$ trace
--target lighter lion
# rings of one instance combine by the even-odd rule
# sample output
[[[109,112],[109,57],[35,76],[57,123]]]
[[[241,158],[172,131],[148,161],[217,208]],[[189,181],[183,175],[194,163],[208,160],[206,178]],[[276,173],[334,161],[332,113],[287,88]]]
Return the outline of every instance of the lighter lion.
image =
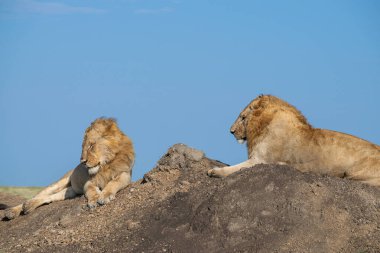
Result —
[[[57,201],[73,198],[78,195],[84,194],[87,199],[89,208],[95,208],[97,204],[102,205],[107,203],[114,199],[116,193],[127,186],[131,181],[131,174],[135,156],[133,146],[131,141],[118,127],[114,119],[100,118],[94,121],[86,130],[82,146],[81,162],[75,169],[70,171],[61,179],[43,190],[33,198],[20,205],[7,209],[5,215],[8,219],[12,219],[18,216],[22,213],[26,214],[32,211],[41,205]]]
[[[312,172],[347,178],[364,182],[371,185],[380,186],[380,146],[374,144],[354,136],[334,131],[314,128],[309,124],[304,116],[294,107],[279,98],[269,95],[261,95],[252,101],[241,113],[231,128],[231,132],[240,143],[247,141],[248,155],[248,160],[237,165],[213,169],[208,171],[209,176],[224,177],[244,168],[249,168],[257,164],[285,164],[293,167],[303,172]]]

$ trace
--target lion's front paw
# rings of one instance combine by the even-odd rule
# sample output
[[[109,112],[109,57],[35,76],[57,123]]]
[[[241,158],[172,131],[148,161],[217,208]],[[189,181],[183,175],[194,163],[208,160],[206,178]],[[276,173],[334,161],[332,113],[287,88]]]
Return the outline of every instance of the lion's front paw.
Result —
[[[4,216],[6,219],[11,220],[19,216],[21,212],[21,210],[17,210],[13,208],[8,208],[10,209],[6,209],[5,212]]]
[[[96,207],[97,207],[98,203],[97,205],[97,200],[98,198],[96,197],[92,197],[94,198],[88,198],[87,204],[88,208],[93,209]]]
[[[101,196],[102,195],[101,191],[97,188],[92,188],[94,189],[87,191],[85,194],[86,199],[87,197],[87,205],[90,210],[96,208],[97,206],[97,201]]]
[[[218,168],[216,167],[212,169],[207,172],[208,176],[213,177],[224,177],[226,176],[224,172],[224,169],[222,168]]]
[[[101,205],[108,204],[111,200],[115,199],[115,195],[111,193],[103,193],[97,201],[97,203]]]
[[[90,200],[87,204],[87,206],[90,210],[96,208],[97,207],[97,203],[95,201],[91,201],[90,203]]]

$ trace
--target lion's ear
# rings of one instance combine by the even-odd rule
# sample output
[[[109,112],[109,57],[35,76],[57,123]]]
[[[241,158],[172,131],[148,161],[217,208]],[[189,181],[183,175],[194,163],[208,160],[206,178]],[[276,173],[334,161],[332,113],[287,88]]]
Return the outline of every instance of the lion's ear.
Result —
[[[103,120],[101,122],[103,126],[107,129],[109,129],[116,125],[117,125],[116,120],[117,119],[111,118],[102,118],[104,117],[100,118]]]
[[[111,135],[115,135],[119,130],[118,126],[117,125],[116,119],[111,118],[109,119],[108,119],[107,123],[106,132],[111,133],[113,134]]]
[[[268,95],[261,94],[253,100],[250,104],[248,108],[251,110],[256,110],[263,107],[264,101],[266,101],[268,96]]]
[[[110,124],[114,124],[117,125],[117,119],[115,118],[108,118],[108,119],[110,123]]]
[[[109,121],[109,126],[112,128],[116,127],[117,129],[117,123],[116,119],[112,118],[110,118]]]

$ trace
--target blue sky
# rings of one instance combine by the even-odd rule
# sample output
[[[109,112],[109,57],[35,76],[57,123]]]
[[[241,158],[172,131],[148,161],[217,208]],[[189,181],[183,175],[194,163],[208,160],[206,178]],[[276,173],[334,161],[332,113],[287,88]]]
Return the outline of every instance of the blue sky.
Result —
[[[247,156],[245,147],[237,143],[229,132],[229,128],[241,110],[254,98],[261,93],[279,96],[299,108],[314,126],[353,134],[380,145],[380,1],[301,1],[161,0],[84,0],[78,1],[0,0],[0,164],[0,185],[29,186],[44,186],[56,180],[79,163],[83,131],[97,117],[108,116],[117,118],[121,129],[133,139],[137,155],[133,175],[134,181],[151,169],[171,145],[181,142],[202,150],[210,157],[231,164],[243,161]]]

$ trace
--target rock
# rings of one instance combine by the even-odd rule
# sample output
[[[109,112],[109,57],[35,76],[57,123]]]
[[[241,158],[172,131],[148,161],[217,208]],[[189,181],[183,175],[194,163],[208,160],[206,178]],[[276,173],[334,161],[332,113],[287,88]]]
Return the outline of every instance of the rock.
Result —
[[[5,204],[1,204],[0,202],[0,210],[4,210],[8,208],[9,208],[9,206]]]
[[[182,154],[188,159],[192,160],[193,161],[200,161],[203,157],[204,159],[204,152],[189,147],[183,144],[176,144],[171,148],[181,154]]]

